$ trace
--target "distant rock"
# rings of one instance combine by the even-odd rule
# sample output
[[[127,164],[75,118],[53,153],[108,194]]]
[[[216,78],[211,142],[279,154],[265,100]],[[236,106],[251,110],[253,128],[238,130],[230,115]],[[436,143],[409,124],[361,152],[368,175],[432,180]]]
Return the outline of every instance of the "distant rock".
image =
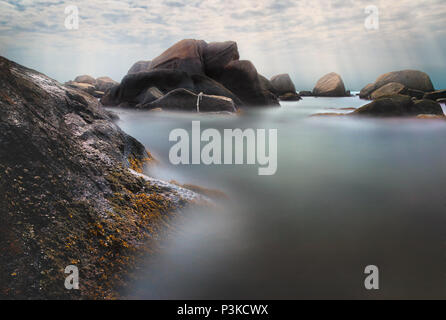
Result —
[[[371,95],[371,99],[373,100],[381,98],[386,96],[390,96],[398,94],[404,94],[405,91],[406,93],[407,88],[403,85],[399,83],[393,82],[391,82],[374,91]]]
[[[446,90],[437,90],[439,91],[434,91],[425,93],[423,97],[425,99],[433,100],[436,101],[439,99],[445,99],[446,97]]]
[[[264,76],[260,74],[258,74],[260,82],[262,87],[277,96],[278,94],[278,93],[273,86],[270,80],[268,79]]]
[[[364,99],[369,99],[374,91],[379,89],[385,85],[392,83],[399,83],[403,85],[407,88],[424,92],[429,92],[434,91],[434,88],[430,78],[426,73],[416,70],[404,70],[400,71],[397,71],[386,73],[378,77],[373,84],[369,84],[361,90],[360,97]]]
[[[284,95],[290,93],[296,93],[296,89],[295,86],[290,77],[289,74],[278,74],[280,75],[273,76],[270,80],[271,83],[275,91],[279,96]]]
[[[298,101],[302,99],[301,96],[296,93],[287,93],[279,96],[279,100],[284,101]]]
[[[95,80],[95,86],[97,91],[105,92],[106,91],[114,86],[120,84],[109,77],[100,77]]]
[[[74,82],[81,83],[85,83],[93,85],[95,85],[96,81],[94,78],[88,75],[80,75],[82,76],[77,76],[74,80]]]
[[[227,41],[223,42],[212,42],[203,47],[203,59],[205,67],[205,72],[208,76],[213,77],[218,76],[223,70],[226,65],[232,61],[239,60],[239,54],[238,50],[237,43],[233,41]]]
[[[379,98],[366,105],[359,108],[350,114],[353,115],[363,115],[381,117],[410,116],[416,116],[421,114],[444,115],[441,106],[436,102],[429,100],[422,100],[414,101],[411,97],[404,95],[395,95],[393,96]]]
[[[244,104],[248,106],[280,106],[277,97],[272,93],[263,87],[256,69],[252,62],[245,60],[235,60],[226,65],[221,75],[216,80],[222,84],[241,99]]]
[[[83,83],[70,81],[64,84],[67,86],[76,89],[80,90],[87,93],[91,95],[93,95],[96,90],[96,88],[94,85],[87,83]]]
[[[131,68],[129,69],[127,74],[132,74],[141,72],[145,72],[150,70],[151,61],[139,61],[134,64],[133,64]]]
[[[232,99],[225,97],[201,94],[200,96],[188,90],[184,89],[176,89],[153,102],[141,105],[140,108],[147,109],[153,109],[160,108],[163,110],[173,110],[197,112],[212,112],[227,111],[232,112],[236,111],[235,106]]]
[[[346,92],[344,84],[342,78],[336,73],[333,72],[326,75],[319,79],[314,88],[312,92],[314,96],[327,97],[342,97],[346,96]]]
[[[203,50],[207,44],[202,40],[186,39],[178,42],[165,51],[159,56],[152,60],[150,66],[150,70],[163,69],[173,69],[183,71],[190,75],[197,74],[205,74],[205,67],[203,63]]]

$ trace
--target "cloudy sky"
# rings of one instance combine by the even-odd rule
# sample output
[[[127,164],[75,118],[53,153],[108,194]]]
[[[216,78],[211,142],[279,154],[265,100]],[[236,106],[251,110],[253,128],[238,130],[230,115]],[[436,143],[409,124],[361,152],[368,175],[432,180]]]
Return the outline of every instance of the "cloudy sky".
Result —
[[[120,81],[132,64],[139,60],[151,60],[175,42],[185,38],[203,39],[207,41],[236,40],[242,59],[252,60],[259,72],[269,77],[278,73],[289,72],[298,89],[311,89],[319,77],[333,70],[341,74],[348,89],[357,90],[384,72],[410,68],[428,72],[437,88],[446,88],[446,6],[444,0],[205,0],[131,0],[125,1],[97,0],[0,0],[0,55],[42,72],[60,81],[67,81],[80,74],[89,74],[96,77],[106,75]],[[65,27],[65,8],[70,5],[76,5],[79,11],[79,30],[70,30]],[[379,29],[367,29],[364,22],[371,15],[364,10],[371,5],[379,9]]]

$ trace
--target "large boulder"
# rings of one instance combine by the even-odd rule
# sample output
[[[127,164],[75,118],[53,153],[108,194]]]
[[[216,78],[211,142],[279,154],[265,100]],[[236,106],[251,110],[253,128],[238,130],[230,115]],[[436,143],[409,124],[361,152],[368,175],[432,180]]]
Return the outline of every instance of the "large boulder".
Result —
[[[275,95],[263,87],[259,78],[259,76],[255,67],[250,61],[244,60],[236,60],[227,64],[217,80],[219,82],[240,98],[244,105],[249,106],[276,106],[280,105]]]
[[[109,77],[100,77],[95,80],[95,86],[97,91],[105,92],[110,89],[114,86],[120,84]]]
[[[203,62],[203,51],[207,44],[204,40],[185,39],[176,43],[165,51],[159,56],[152,60],[150,66],[150,70],[161,69],[172,69],[184,71],[190,75],[197,74],[205,74],[205,68]]]
[[[130,69],[129,69],[127,74],[132,74],[141,72],[145,72],[150,70],[151,61],[139,61],[135,63],[134,63]]]
[[[346,96],[346,92],[344,84],[342,78],[336,73],[333,72],[326,75],[319,79],[314,88],[312,92],[314,96],[327,97],[342,97]]]
[[[393,82],[391,82],[374,91],[371,95],[371,99],[373,100],[378,99],[382,97],[395,95],[398,94],[404,94],[407,90],[407,88],[403,85],[399,83]]]
[[[143,145],[122,131],[95,99],[81,91],[67,87],[40,73],[0,57],[0,202],[0,299],[105,299],[119,295],[118,289],[130,276],[128,272],[146,251],[148,243],[159,237],[170,212],[187,203],[177,190],[164,182],[163,188],[154,178],[150,183],[126,169],[130,165],[136,170],[149,156]],[[81,280],[79,290],[67,290],[63,284],[66,265],[76,265],[81,271]],[[147,212],[163,219],[147,219]]]
[[[426,99],[437,101],[439,99],[445,99],[446,97],[446,90],[437,90],[439,91],[428,92],[424,94],[423,98]]]
[[[233,41],[227,41],[223,42],[212,42],[206,45],[203,50],[203,59],[205,67],[205,72],[208,76],[213,77],[218,76],[222,71],[227,64],[235,60],[239,60],[239,54],[238,50],[237,43]]]
[[[270,81],[275,91],[279,96],[282,95],[289,93],[296,93],[296,91],[295,86],[290,77],[289,74],[278,74],[280,75],[273,76]]]
[[[236,109],[232,99],[225,97],[202,94],[198,95],[188,90],[179,88],[172,91],[155,101],[141,105],[140,108],[147,109],[154,109],[159,108],[165,110],[192,111],[190,112],[210,112],[225,111],[234,112]]]
[[[191,78],[194,84],[193,92],[197,94],[202,93],[209,95],[220,96],[231,98],[237,107],[237,108],[243,106],[243,102],[232,92],[224,86],[218,82],[206,76],[202,75],[192,75]]]
[[[74,82],[81,83],[85,83],[93,85],[95,85],[96,81],[92,76],[86,75],[80,75],[82,76],[77,76],[74,80]]]
[[[414,101],[411,97],[404,95],[395,95],[393,96],[385,97],[375,100],[370,103],[355,110],[351,115],[363,115],[381,117],[411,116],[415,116],[422,114],[444,115],[441,106],[436,102],[429,100],[422,100]]]
[[[369,99],[370,97],[370,96],[376,88],[374,83],[369,83],[371,84],[367,84],[364,88],[362,88],[359,94],[359,97],[362,99]]]
[[[156,87],[150,87],[141,93],[137,99],[138,101],[142,101],[140,103],[136,105],[137,108],[141,107],[144,104],[146,104],[154,101],[164,96],[164,94]]]

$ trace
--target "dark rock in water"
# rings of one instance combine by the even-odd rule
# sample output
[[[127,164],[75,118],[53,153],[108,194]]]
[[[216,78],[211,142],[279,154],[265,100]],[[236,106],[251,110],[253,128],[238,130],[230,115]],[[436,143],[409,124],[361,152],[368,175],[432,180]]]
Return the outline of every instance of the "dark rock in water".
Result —
[[[194,83],[188,74],[180,70],[168,69],[160,69],[147,72],[142,72],[128,75],[124,77],[120,85],[109,90],[101,100],[101,104],[108,106],[115,106],[125,102],[128,106],[133,107],[142,102],[142,98],[141,94],[151,87],[156,87],[164,93],[166,93],[178,88],[184,88],[190,90],[194,90]]]
[[[407,90],[407,88],[403,85],[399,83],[393,82],[391,82],[372,92],[371,96],[370,96],[372,100],[378,99],[386,96],[390,96],[400,94],[404,94]]]
[[[417,99],[423,99],[425,93],[423,91],[414,89],[406,88],[406,92],[405,90],[404,94]]]
[[[232,92],[224,86],[218,82],[206,76],[202,75],[192,75],[191,78],[194,84],[194,88],[193,92],[197,94],[202,93],[209,95],[228,97],[228,98],[232,99],[237,108],[243,106],[243,102]]]
[[[205,74],[205,68],[203,62],[203,50],[206,45],[206,42],[202,40],[186,39],[178,42],[165,51],[159,56],[152,60],[150,67],[150,70],[161,69],[174,69],[183,71],[190,75],[197,74]]]
[[[441,107],[438,103],[428,100],[424,100],[414,101],[411,97],[404,95],[395,95],[392,96],[380,98],[370,103],[355,110],[351,115],[364,115],[382,117],[409,116],[416,116],[420,114],[444,115]]]
[[[289,75],[290,74],[278,74],[280,75],[273,76],[270,80],[275,92],[280,96],[290,93],[296,93],[296,90],[294,84],[291,79]]]
[[[151,87],[144,91],[143,91],[137,99],[137,100],[142,102],[135,107],[141,107],[142,104],[144,104],[152,102],[160,98],[164,95],[158,88],[154,87]]]
[[[141,108],[150,109],[160,108],[163,110],[177,110],[181,111],[204,112],[227,111],[234,112],[236,109],[232,99],[225,97],[200,94],[200,96],[186,89],[175,89],[159,99],[150,103],[141,105]]]
[[[314,88],[312,92],[314,96],[327,97],[342,97],[346,96],[346,92],[344,84],[342,78],[336,73],[333,72],[326,75],[319,79]]]
[[[233,41],[227,41],[223,42],[212,42],[203,47],[203,59],[205,67],[205,73],[211,77],[215,77],[219,75],[223,70],[226,65],[232,61],[239,60],[239,54],[238,50],[237,43]]]
[[[119,83],[108,77],[100,77],[95,80],[95,86],[97,91],[105,92],[110,89],[114,86],[119,84]]]
[[[272,84],[271,81],[262,75],[260,74],[258,74],[260,82],[262,87],[277,96],[278,94]]]
[[[160,231],[172,209],[186,202],[171,188],[162,189],[127,171],[127,166],[140,171],[143,161],[150,158],[142,144],[119,129],[96,99],[81,91],[64,86],[42,74],[0,57],[0,167],[0,239],[2,247],[0,251],[0,299],[102,299],[116,297],[118,288],[128,276],[127,272],[133,268],[133,264],[143,253],[137,250],[153,239],[148,230]],[[81,282],[79,290],[66,290],[63,283],[65,277],[64,270],[67,265],[79,266]],[[154,216],[149,219],[143,218],[152,212]],[[156,216],[164,216],[162,223]]]
[[[434,91],[425,93],[423,97],[424,99],[433,100],[435,101],[439,99],[443,99],[446,98],[446,90],[437,90],[439,91]]]
[[[286,93],[286,94],[279,96],[279,99],[283,101],[298,101],[302,99],[297,93]]]
[[[300,91],[299,94],[301,97],[305,97],[306,95],[306,97],[311,96],[313,96],[313,93],[310,91]]]
[[[81,83],[86,83],[90,84],[95,85],[96,81],[94,78],[88,75],[83,75],[76,77],[74,80],[74,82]]]
[[[150,71],[150,69],[151,61],[139,61],[134,64],[133,64],[131,68],[129,69],[127,74],[132,74],[141,72],[145,72]]]
[[[276,96],[263,87],[260,80],[256,69],[250,61],[244,60],[231,61],[224,69],[224,70],[216,80],[222,84],[241,99],[244,105],[249,106],[280,106]]]

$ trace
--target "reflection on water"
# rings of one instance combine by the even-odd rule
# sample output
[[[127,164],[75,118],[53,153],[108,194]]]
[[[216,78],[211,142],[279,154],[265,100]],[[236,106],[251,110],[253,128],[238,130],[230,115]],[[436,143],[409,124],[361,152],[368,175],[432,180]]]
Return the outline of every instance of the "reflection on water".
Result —
[[[446,164],[446,123],[430,120],[389,119],[309,118],[310,113],[333,112],[330,108],[358,107],[365,102],[356,97],[346,98],[306,98],[302,101],[282,103],[282,108],[245,111],[241,116],[167,113],[118,110],[121,119],[118,123],[124,130],[144,143],[164,163],[147,173],[155,177],[217,188],[227,193],[231,199],[218,210],[186,212],[178,222],[179,232],[165,244],[160,255],[149,259],[141,269],[144,280],[134,284],[126,294],[132,298],[231,299],[247,298],[254,299],[271,298],[446,298],[445,260]],[[257,176],[257,166],[241,165],[206,166],[202,165],[171,166],[168,161],[168,153],[172,143],[168,141],[169,132],[176,127],[190,130],[192,120],[200,120],[202,129],[209,128],[278,128],[278,170],[275,176]],[[380,290],[372,292],[364,290],[364,267],[373,264],[380,269]]]

